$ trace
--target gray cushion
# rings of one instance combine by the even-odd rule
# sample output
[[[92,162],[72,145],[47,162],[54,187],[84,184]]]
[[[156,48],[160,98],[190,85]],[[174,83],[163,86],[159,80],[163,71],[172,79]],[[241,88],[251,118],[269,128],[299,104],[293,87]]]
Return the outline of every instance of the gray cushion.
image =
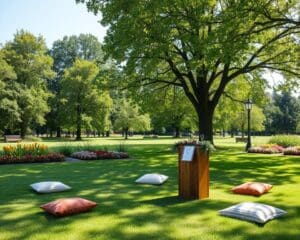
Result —
[[[287,212],[281,209],[273,207],[272,206],[258,203],[249,202],[245,202],[227,208],[219,211],[219,215],[227,216],[240,219],[254,222],[259,223],[265,223],[270,220],[281,216],[285,215]]]

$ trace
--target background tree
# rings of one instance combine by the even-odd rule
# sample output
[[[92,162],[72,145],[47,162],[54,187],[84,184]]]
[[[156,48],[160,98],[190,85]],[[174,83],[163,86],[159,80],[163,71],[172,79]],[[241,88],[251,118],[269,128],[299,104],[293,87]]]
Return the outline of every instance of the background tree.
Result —
[[[61,98],[63,99],[64,103],[63,107],[64,111],[61,111],[62,116],[61,119],[64,119],[65,126],[70,127],[75,126],[76,132],[76,140],[81,140],[81,132],[84,125],[87,128],[91,128],[93,121],[97,123],[97,119],[102,108],[104,108],[107,106],[103,106],[103,98],[108,97],[107,95],[103,96],[96,83],[99,70],[95,62],[78,59],[74,63],[72,67],[66,69],[62,81]]]
[[[91,123],[92,130],[94,129],[98,131],[99,135],[101,133],[103,137],[104,135],[109,136],[109,133],[112,127],[112,124],[109,117],[110,117],[111,110],[113,105],[113,101],[108,91],[102,91],[101,95],[97,97],[99,97],[99,105],[102,107],[96,111]],[[94,135],[95,137],[95,132]]]
[[[300,24],[296,13],[299,8],[299,1],[295,0],[287,1],[274,0],[250,1],[197,0],[137,1],[113,1],[75,0],[79,2],[85,2],[89,10],[102,13],[102,25],[109,26],[105,40],[105,49],[108,54],[122,63],[127,74],[133,76],[129,78],[128,86],[140,86],[152,84],[162,87],[173,85],[182,87],[187,97],[194,107],[199,121],[199,133],[207,140],[213,140],[213,129],[212,124],[214,112],[221,96],[229,83],[241,75],[248,75],[250,80],[254,79],[253,75],[262,75],[263,71],[267,69],[287,73],[292,76],[299,76],[299,46],[297,36]]]
[[[245,109],[245,102],[249,97],[254,104],[253,109],[251,112],[251,126],[252,130],[259,131],[263,128],[262,124],[263,124],[264,115],[262,112],[261,107],[265,105],[268,99],[265,96],[265,90],[266,86],[264,82],[258,77],[250,81],[246,76],[240,77],[230,82],[227,87],[219,101],[219,103],[216,109],[214,120],[214,128],[223,132],[224,136],[226,131],[230,131],[232,138],[237,131],[241,132],[243,138],[247,125],[247,113]]]
[[[53,62],[52,58],[46,54],[47,50],[44,39],[41,36],[37,37],[28,32],[21,30],[16,33],[13,41],[7,42],[2,50],[4,60],[13,67],[16,77],[11,87],[16,93],[14,98],[18,106],[20,119],[19,126],[21,137],[24,138],[27,132],[29,125],[33,122],[39,125],[43,125],[45,121],[44,115],[49,111],[47,101],[51,94],[47,90],[46,85],[46,81],[54,77],[54,73],[51,69]]]
[[[150,118],[148,114],[141,114],[140,110],[137,104],[133,103],[132,101],[127,99],[123,99],[120,103],[118,107],[118,109],[116,113],[116,118],[115,122],[114,127],[116,130],[120,130],[124,133],[125,137],[125,139],[128,139],[128,135],[129,131],[149,131],[151,128],[151,123]]]
[[[267,117],[265,124],[268,132],[273,133],[296,133],[297,124],[300,122],[300,103],[299,98],[294,97],[290,91],[284,91],[281,93],[273,93],[272,100],[270,104],[264,110]]]
[[[162,129],[167,128],[172,129],[176,138],[180,137],[181,133],[185,129],[192,132],[196,129],[195,125],[197,124],[196,120],[196,114],[192,105],[185,96],[181,88],[172,86],[173,87],[156,90],[151,87],[144,87],[140,94],[135,94],[138,101],[143,110],[144,110],[150,114],[152,126],[156,132],[161,132]]]
[[[57,138],[61,136],[61,126],[63,119],[58,118],[63,115],[59,113],[61,109],[61,99],[59,98],[61,89],[61,82],[65,69],[71,67],[77,58],[86,60],[95,61],[99,66],[103,58],[103,56],[100,43],[96,37],[90,34],[81,34],[78,36],[73,35],[71,36],[65,36],[62,40],[58,40],[54,42],[52,48],[49,53],[53,57],[54,61],[53,69],[57,74],[55,78],[48,82],[48,87],[50,90],[56,97],[50,99],[51,112],[47,116],[47,124],[51,131],[56,130],[57,134]]]
[[[0,132],[4,132],[8,128],[15,131],[15,126],[20,120],[19,110],[17,102],[14,96],[16,96],[17,93],[14,88],[14,80],[16,79],[16,75],[14,71],[12,66],[8,65],[6,61],[3,59],[3,55],[0,50],[0,114],[1,118],[0,119]]]

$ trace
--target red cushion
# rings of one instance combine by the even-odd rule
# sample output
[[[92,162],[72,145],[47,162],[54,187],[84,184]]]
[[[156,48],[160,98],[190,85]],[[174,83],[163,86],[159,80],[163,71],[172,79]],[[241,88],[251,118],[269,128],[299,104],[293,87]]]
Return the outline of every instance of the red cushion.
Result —
[[[235,193],[249,195],[259,196],[269,191],[273,186],[269,184],[257,182],[249,182],[242,184],[231,189]]]
[[[41,206],[40,207],[45,211],[56,216],[65,216],[78,213],[86,212],[90,210],[95,207],[98,203],[81,198],[68,198],[64,199],[59,199],[48,203]]]

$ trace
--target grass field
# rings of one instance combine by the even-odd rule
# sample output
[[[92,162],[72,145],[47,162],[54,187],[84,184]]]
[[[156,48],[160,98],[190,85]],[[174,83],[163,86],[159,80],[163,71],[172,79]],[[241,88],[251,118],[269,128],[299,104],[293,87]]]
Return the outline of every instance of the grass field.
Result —
[[[21,239],[39,240],[45,239],[66,240],[105,239],[170,239],[229,240],[256,239],[262,240],[285,239],[295,240],[300,238],[300,158],[274,155],[247,154],[243,152],[244,144],[237,144],[230,138],[215,140],[218,150],[212,153],[210,159],[210,198],[205,200],[183,201],[177,197],[177,155],[173,149],[173,144],[176,140],[168,138],[143,140],[139,137],[124,142],[118,138],[109,139],[85,140],[81,145],[94,146],[105,146],[111,149],[117,149],[120,143],[124,144],[130,155],[130,160],[94,161],[75,163],[61,163],[6,165],[0,166],[0,239],[11,240]],[[284,217],[270,222],[263,226],[219,216],[218,210],[244,201],[251,201],[269,204],[285,210],[289,213]],[[58,198],[76,196],[86,198],[97,202],[98,206],[92,212],[61,218],[57,218],[47,215],[39,209],[40,205]],[[230,192],[230,188],[245,181],[263,181],[275,185],[271,192],[258,198],[249,196],[234,195]],[[68,192],[48,194],[37,194],[30,190],[29,185],[33,182],[52,180],[61,181],[71,186],[72,190]],[[158,172],[169,176],[169,180],[162,186],[137,185],[133,181],[141,175],[150,172]],[[74,142],[60,142],[48,140],[43,142],[56,150],[63,145],[78,145]],[[257,137],[252,140],[257,144],[266,142],[266,138]]]

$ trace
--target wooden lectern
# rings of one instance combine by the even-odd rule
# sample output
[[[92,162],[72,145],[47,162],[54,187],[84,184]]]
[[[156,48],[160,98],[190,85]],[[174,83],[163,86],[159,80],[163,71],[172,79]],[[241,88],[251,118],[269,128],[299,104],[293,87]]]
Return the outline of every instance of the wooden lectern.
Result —
[[[178,145],[179,161],[178,159],[179,173],[179,197],[186,199],[201,199],[209,197],[209,152],[205,150],[202,150],[200,146],[195,145],[193,155],[188,161],[182,159],[185,149],[189,145]]]

